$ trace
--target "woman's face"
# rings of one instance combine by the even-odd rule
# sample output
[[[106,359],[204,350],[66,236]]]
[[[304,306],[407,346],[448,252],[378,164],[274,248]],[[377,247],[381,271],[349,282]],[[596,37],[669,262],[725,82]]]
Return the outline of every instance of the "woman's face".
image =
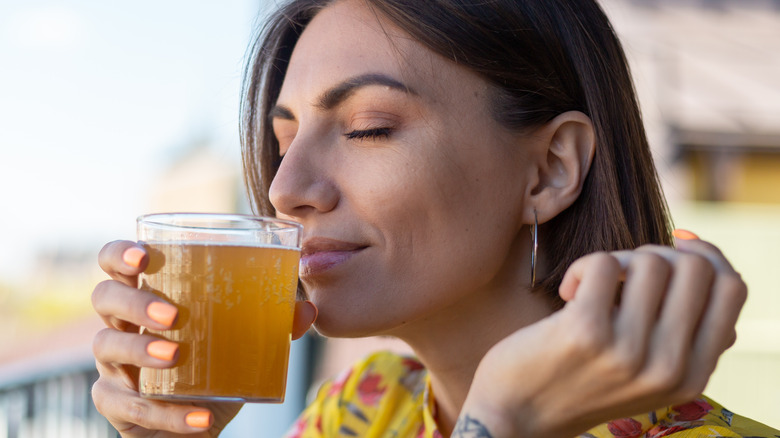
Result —
[[[283,159],[270,189],[270,199],[280,216],[301,222],[305,226],[300,276],[310,299],[319,307],[318,330],[330,336],[359,336],[424,328],[420,323],[460,317],[486,300],[498,299],[508,286],[517,287],[519,270],[526,274],[528,266],[517,259],[527,251],[527,233],[519,234],[521,210],[530,173],[523,142],[531,141],[496,124],[488,107],[489,86],[479,77],[431,52],[357,1],[344,0],[323,9],[306,28],[295,47],[272,118]]]

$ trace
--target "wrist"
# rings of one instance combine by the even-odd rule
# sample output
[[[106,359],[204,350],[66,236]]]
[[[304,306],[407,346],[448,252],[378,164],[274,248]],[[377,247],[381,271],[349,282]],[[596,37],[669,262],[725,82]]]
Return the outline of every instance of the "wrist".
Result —
[[[491,408],[474,403],[471,403],[467,400],[463,407],[453,430],[451,438],[508,438],[512,437],[517,438],[530,438],[530,436],[517,430],[504,416],[492,410]]]
[[[566,414],[553,414],[557,411],[542,403],[543,407],[539,403],[547,398],[537,392],[524,391],[517,385],[502,384],[495,371],[480,367],[477,371],[453,431],[452,437],[513,438],[570,438],[578,434],[571,432],[579,429],[565,421]],[[458,431],[469,432],[458,435]],[[533,386],[522,386],[526,389]]]

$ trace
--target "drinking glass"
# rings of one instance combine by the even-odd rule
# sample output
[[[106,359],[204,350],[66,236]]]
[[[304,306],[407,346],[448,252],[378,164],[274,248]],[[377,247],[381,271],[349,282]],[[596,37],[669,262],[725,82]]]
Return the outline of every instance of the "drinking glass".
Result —
[[[149,254],[149,264],[140,277],[140,288],[157,294],[178,308],[178,317],[172,329],[159,331],[143,328],[144,332],[179,344],[179,357],[174,367],[166,369],[142,368],[139,381],[140,394],[149,398],[195,401],[212,400],[279,403],[284,400],[298,272],[302,226],[297,223],[270,218],[227,214],[166,213],[141,216],[137,220],[138,239]]]

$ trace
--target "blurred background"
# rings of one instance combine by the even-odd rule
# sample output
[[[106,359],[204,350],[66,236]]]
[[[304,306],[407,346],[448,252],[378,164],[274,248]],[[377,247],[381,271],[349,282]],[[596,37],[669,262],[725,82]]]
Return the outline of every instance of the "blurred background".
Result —
[[[96,0],[0,0],[0,254],[0,437],[97,437],[116,436],[95,411],[88,394],[95,376],[90,340],[103,323],[91,312],[90,295],[95,284],[106,278],[97,267],[96,254],[107,240],[134,239],[137,215],[162,211],[248,212],[240,171],[238,108],[244,56],[256,25],[275,0],[101,2]],[[718,244],[747,281],[751,294],[739,322],[737,343],[722,359],[705,393],[732,410],[780,429],[780,287],[776,278],[780,260],[780,0],[602,0],[627,50],[661,178],[677,225]],[[390,340],[326,340],[309,336],[295,343],[287,402],[282,405],[249,405],[222,436],[280,436],[303,406],[307,388],[377,346],[404,350],[404,346]]]

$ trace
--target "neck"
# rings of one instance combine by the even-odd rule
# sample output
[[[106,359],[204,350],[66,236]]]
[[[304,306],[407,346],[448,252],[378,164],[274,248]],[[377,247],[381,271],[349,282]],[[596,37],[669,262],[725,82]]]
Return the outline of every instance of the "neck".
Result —
[[[538,294],[532,294],[524,287],[483,290],[431,317],[405,325],[400,332],[393,334],[409,344],[429,371],[437,408],[437,422],[440,430],[444,436],[449,436],[468,393],[475,372],[482,358],[493,345],[523,327],[547,316],[553,312],[552,301]]]

